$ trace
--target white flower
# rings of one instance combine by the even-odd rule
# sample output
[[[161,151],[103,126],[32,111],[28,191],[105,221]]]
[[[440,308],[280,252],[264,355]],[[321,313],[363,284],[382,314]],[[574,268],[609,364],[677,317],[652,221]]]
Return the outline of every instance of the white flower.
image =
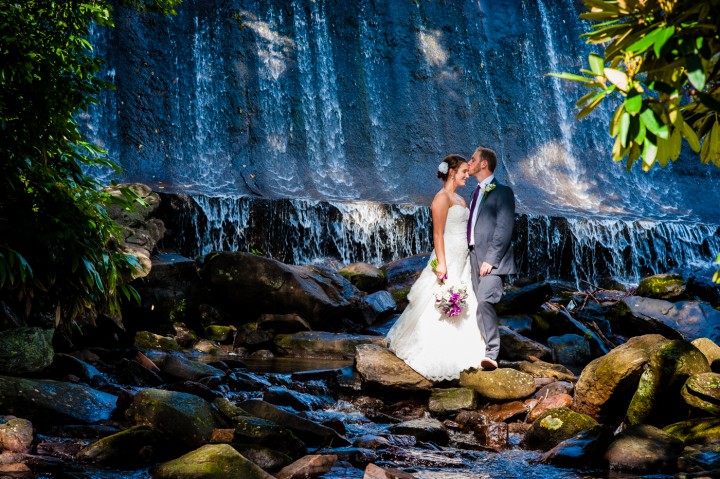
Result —
[[[447,162],[443,161],[438,166],[438,171],[443,174],[447,174],[449,170],[449,166]]]
[[[491,183],[482,187],[481,190],[483,193],[484,194],[488,193],[496,188],[496,184],[492,183]]]

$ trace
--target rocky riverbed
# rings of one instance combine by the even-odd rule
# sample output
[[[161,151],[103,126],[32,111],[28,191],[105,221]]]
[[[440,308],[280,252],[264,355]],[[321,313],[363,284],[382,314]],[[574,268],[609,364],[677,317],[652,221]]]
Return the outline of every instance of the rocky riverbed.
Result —
[[[139,226],[129,232],[149,267],[146,275],[133,280],[142,302],[124,307],[122,320],[100,316],[80,333],[54,329],[40,317],[26,323],[4,307],[0,317],[0,469],[1,477],[274,478],[443,478],[526,477],[565,478],[650,475],[683,478],[720,476],[720,290],[705,273],[660,275],[647,278],[635,289],[609,283],[579,292],[572,286],[514,277],[497,309],[501,320],[502,353],[497,371],[465,370],[456,382],[431,383],[389,352],[383,336],[405,306],[407,291],[429,258],[424,254],[377,267],[360,263],[337,269],[327,265],[289,265],[254,253],[218,252],[194,260],[174,255],[152,254],[154,244]]]

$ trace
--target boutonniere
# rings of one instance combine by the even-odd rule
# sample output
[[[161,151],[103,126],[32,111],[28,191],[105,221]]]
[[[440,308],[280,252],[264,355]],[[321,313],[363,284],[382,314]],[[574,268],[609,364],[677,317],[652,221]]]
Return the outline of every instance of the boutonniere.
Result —
[[[486,194],[490,192],[496,188],[496,184],[492,183],[490,183],[481,188],[481,192],[482,190],[483,194]]]

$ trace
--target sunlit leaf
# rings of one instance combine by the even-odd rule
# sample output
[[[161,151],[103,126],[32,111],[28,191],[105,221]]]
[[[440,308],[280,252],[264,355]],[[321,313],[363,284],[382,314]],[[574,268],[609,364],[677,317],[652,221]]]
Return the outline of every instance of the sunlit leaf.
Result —
[[[605,68],[604,73],[605,77],[613,84],[623,91],[627,91],[628,87],[628,79],[627,75],[623,72],[619,70],[612,68]]]
[[[588,58],[588,62],[593,73],[599,76],[603,76],[604,64],[604,58],[594,53],[591,53]]]
[[[590,78],[575,74],[564,72],[560,73],[550,73],[547,75],[563,79],[582,82],[585,83],[592,82],[594,78]]]
[[[702,90],[704,87],[706,82],[706,78],[701,59],[698,55],[690,55],[686,60],[687,75],[690,82],[697,90]]]
[[[650,139],[649,137],[646,137],[643,144],[643,150],[642,154],[643,162],[643,170],[647,171],[655,162],[658,148]]]
[[[696,152],[700,152],[700,143],[697,135],[693,129],[686,123],[682,123],[682,134],[685,138],[692,149]]]
[[[625,108],[627,112],[632,114],[640,112],[642,107],[642,103],[643,99],[641,94],[636,94],[632,96],[628,96],[625,101]]]
[[[669,131],[667,125],[662,124],[658,119],[654,111],[650,108],[646,108],[646,109],[642,111],[641,116],[648,130],[649,130],[654,134],[661,138],[666,139],[669,137]]]
[[[624,111],[620,118],[619,132],[619,136],[622,147],[627,147],[627,139],[631,121],[630,113]]]
[[[670,26],[661,30],[659,35],[654,44],[654,51],[657,57],[661,57],[662,48],[673,35],[675,31],[675,26]]]

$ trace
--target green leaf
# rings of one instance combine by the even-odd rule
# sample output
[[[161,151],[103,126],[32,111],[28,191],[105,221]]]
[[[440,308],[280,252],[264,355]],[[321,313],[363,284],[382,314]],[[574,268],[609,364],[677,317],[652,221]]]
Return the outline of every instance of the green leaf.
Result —
[[[658,59],[661,55],[662,48],[673,35],[675,31],[675,26],[668,26],[670,27],[663,28],[655,41],[654,46],[654,51]]]
[[[679,128],[674,128],[669,141],[669,154],[672,161],[675,161],[679,156],[681,151],[682,141],[682,136]]]
[[[650,169],[655,162],[657,155],[658,148],[650,139],[649,137],[646,137],[643,144],[643,150],[642,154],[643,162],[643,170],[646,171]]]
[[[628,96],[625,101],[625,107],[627,112],[633,114],[640,112],[642,105],[643,97],[639,93],[632,96]]]
[[[582,109],[577,115],[577,119],[581,119],[583,118],[593,111],[606,95],[606,91],[604,89],[594,97],[585,108]]]
[[[626,111],[620,116],[619,136],[622,147],[627,147],[627,142],[628,132],[630,127],[631,119],[630,114]]]
[[[696,152],[700,152],[700,143],[698,138],[694,130],[687,123],[683,122],[682,127],[682,134],[685,138],[692,149]]]
[[[591,53],[588,58],[588,62],[593,73],[599,76],[603,76],[604,64],[604,58],[594,53]]]
[[[594,79],[582,76],[575,74],[564,72],[560,73],[549,73],[548,76],[556,77],[562,79],[587,83],[594,81]]]
[[[663,31],[661,30],[654,30],[641,38],[626,48],[627,51],[632,54],[637,54],[641,53],[654,44]]]
[[[608,80],[622,91],[628,91],[628,82],[629,82],[627,74],[619,70],[612,68],[604,68],[604,75]]]
[[[697,90],[702,91],[706,82],[706,78],[701,59],[698,55],[690,55],[686,60],[687,75],[690,82]]]
[[[642,111],[641,116],[649,131],[661,138],[668,139],[669,135],[669,131],[667,125],[663,124],[658,120],[654,111],[650,108],[646,108],[646,109]]]

